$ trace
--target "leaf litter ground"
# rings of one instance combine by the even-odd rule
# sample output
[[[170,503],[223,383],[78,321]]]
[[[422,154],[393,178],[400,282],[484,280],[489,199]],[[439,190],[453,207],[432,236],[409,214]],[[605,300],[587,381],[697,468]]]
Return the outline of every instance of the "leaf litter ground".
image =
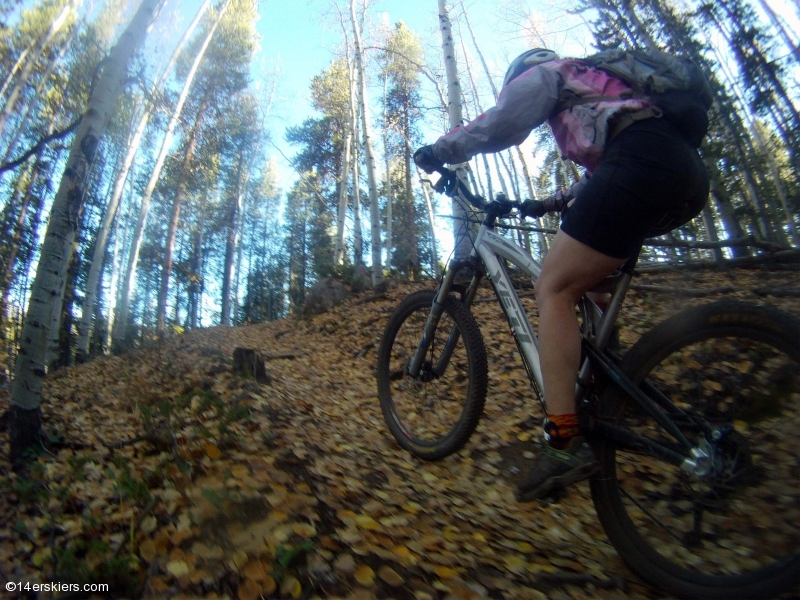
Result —
[[[384,299],[357,298],[321,316],[244,327],[198,330],[125,355],[57,371],[48,378],[43,397],[44,428],[54,438],[52,452],[39,457],[26,480],[11,474],[5,453],[0,464],[6,476],[0,506],[0,573],[5,581],[109,583],[113,591],[95,597],[366,598],[517,598],[522,599],[669,598],[645,585],[627,570],[599,527],[586,482],[575,485],[567,497],[549,505],[516,503],[512,487],[539,451],[542,412],[531,391],[502,315],[495,302],[478,302],[473,310],[487,341],[490,374],[486,409],[479,427],[464,449],[439,463],[421,462],[398,448],[385,427],[376,396],[375,357],[382,330],[393,308],[407,293],[435,285],[431,283],[392,285]],[[737,291],[726,295],[797,311],[797,301],[754,295],[757,287],[800,287],[797,271],[737,271],[728,274],[670,273],[641,277],[639,283],[676,288],[714,289],[733,285]],[[625,348],[661,319],[689,305],[714,300],[632,290],[626,305],[620,341]],[[273,383],[265,386],[230,372],[234,347],[254,348],[263,354]],[[523,300],[536,320],[532,299]],[[5,430],[0,441],[7,448]]]

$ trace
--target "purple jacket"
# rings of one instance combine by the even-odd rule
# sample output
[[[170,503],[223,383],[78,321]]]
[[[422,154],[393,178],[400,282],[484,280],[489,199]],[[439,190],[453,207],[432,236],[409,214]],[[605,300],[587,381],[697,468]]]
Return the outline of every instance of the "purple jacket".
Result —
[[[446,163],[462,163],[480,153],[496,152],[523,142],[534,128],[547,121],[551,128],[563,157],[572,160],[586,168],[589,175],[597,167],[603,154],[608,135],[609,125],[618,114],[638,111],[650,105],[645,100],[618,97],[631,89],[624,82],[578,60],[567,59],[552,61],[533,67],[506,85],[500,93],[496,105],[466,124],[455,128],[437,140],[434,146],[435,156]],[[569,109],[556,112],[558,105],[568,98],[591,98],[610,97],[614,99],[575,105]]]

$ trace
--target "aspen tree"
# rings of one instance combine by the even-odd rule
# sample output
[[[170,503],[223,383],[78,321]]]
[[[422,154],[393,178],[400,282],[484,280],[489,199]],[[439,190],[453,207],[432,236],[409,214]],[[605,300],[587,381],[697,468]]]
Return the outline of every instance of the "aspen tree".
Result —
[[[388,69],[384,69],[383,78],[383,138],[385,169],[386,209],[386,239],[387,265],[390,269],[392,264],[393,212],[393,200],[391,176],[391,159],[389,151],[389,130],[387,104]]]
[[[9,162],[18,144],[24,133],[28,132],[29,128],[29,121],[31,116],[35,111],[44,93],[49,90],[51,83],[50,79],[56,68],[63,59],[79,31],[79,27],[75,26],[68,37],[61,45],[59,52],[50,60],[35,89],[32,99],[28,102],[22,115],[18,120],[15,133],[4,153],[2,160],[3,163]]]
[[[353,241],[354,265],[358,265],[363,264],[363,230],[361,214],[359,162],[360,157],[358,140],[359,136],[358,113],[358,107],[355,101],[355,86],[351,86],[351,126],[353,133],[353,158],[352,162],[353,180],[353,210],[354,226]]]
[[[498,90],[492,77],[485,59],[478,45],[476,37],[467,14],[466,8],[461,0],[462,12],[476,52],[492,91],[493,96],[496,102],[498,95]],[[524,180],[530,199],[537,200],[537,195],[533,183],[529,165],[526,157],[520,146],[515,146],[516,152],[522,166]],[[547,243],[543,232],[538,232],[540,246],[546,253]],[[537,218],[537,224],[539,228],[543,227],[541,219]]]
[[[226,0],[202,44],[188,73],[181,93],[172,114],[163,139],[160,151],[142,198],[139,215],[131,246],[120,299],[118,312],[112,332],[114,350],[121,350],[124,341],[132,290],[142,239],[143,232],[149,209],[149,204],[156,186],[166,157],[171,145],[175,128],[178,122],[195,76],[207,49],[231,1]]]
[[[165,329],[166,306],[170,276],[172,269],[173,253],[183,197],[185,193],[189,168],[195,152],[200,124],[203,118],[207,104],[206,98],[204,98],[196,115],[189,136],[187,145],[181,165],[180,173],[174,197],[162,264],[161,283],[159,289],[157,304],[157,319],[156,328],[159,333],[163,333]]]
[[[127,147],[127,153],[117,173],[101,224],[96,235],[95,245],[82,308],[82,316],[78,328],[79,333],[76,358],[79,363],[85,360],[88,355],[89,341],[91,336],[93,308],[97,298],[97,286],[102,270],[112,224],[115,220],[123,190],[148,123],[156,107],[154,103],[150,103],[143,111]],[[183,49],[210,5],[212,0],[205,0],[174,50],[158,81],[150,92],[154,97],[158,97],[161,93],[170,73]],[[113,315],[109,314],[108,327],[113,328]]]
[[[352,129],[348,127],[345,134],[342,152],[342,164],[339,178],[337,222],[337,232],[334,253],[334,265],[343,265],[345,252],[345,220],[347,207],[349,174],[350,170],[350,155],[352,135]]]
[[[0,134],[4,133],[8,119],[15,108],[16,102],[27,84],[35,66],[44,49],[55,37],[66,22],[71,12],[77,9],[83,0],[72,0],[65,5],[46,31],[25,61],[15,84],[12,88],[0,114]]]
[[[356,75],[357,83],[358,103],[361,114],[363,141],[367,171],[370,206],[371,234],[372,280],[373,288],[377,290],[383,287],[385,283],[382,266],[382,251],[380,213],[378,199],[376,164],[371,136],[371,128],[369,123],[366,78],[363,60],[363,47],[360,30],[356,19],[355,0],[350,0],[350,15],[354,35]]]
[[[450,130],[462,124],[461,89],[459,79],[451,26],[445,0],[438,0],[439,21],[447,84],[447,110]],[[466,223],[467,213],[460,201],[453,200],[452,205],[453,217],[454,215],[453,229],[455,241],[454,254],[456,260],[463,260],[467,258],[471,250],[471,244],[468,236],[460,233],[467,227]],[[459,178],[464,185],[468,185],[464,165],[454,165]]]
[[[40,400],[43,379],[47,372],[46,358],[48,333],[52,327],[58,328],[60,323],[60,308],[64,293],[70,255],[84,201],[83,187],[95,158],[97,148],[126,80],[129,66],[147,34],[148,27],[160,10],[164,0],[143,0],[132,20],[106,58],[105,64],[88,101],[88,107],[74,139],[59,188],[54,200],[23,328],[12,387],[8,426],[10,442],[10,458],[13,465],[20,466],[24,463],[26,450],[38,443],[41,428],[40,413]]]
[[[440,278],[441,272],[437,248],[435,232],[435,224],[433,208],[430,193],[427,186],[426,180],[423,179],[422,174],[417,167],[417,173],[422,193],[426,203],[427,214],[430,233],[432,260],[436,279]]]

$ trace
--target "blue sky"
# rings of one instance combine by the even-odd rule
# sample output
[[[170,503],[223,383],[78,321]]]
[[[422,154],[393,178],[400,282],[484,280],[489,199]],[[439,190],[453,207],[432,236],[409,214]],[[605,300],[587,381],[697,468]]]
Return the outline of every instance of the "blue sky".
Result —
[[[329,65],[342,39],[341,27],[331,3],[323,1],[266,0],[260,7],[261,18],[258,29],[262,37],[258,66],[269,72],[277,72],[277,91],[269,124],[274,141],[289,156],[294,150],[282,141],[285,127],[297,125],[314,114],[310,101],[309,87],[311,78]],[[374,5],[370,13],[376,20],[386,12],[391,23],[402,20],[421,36],[439,33],[436,29],[438,12],[436,0],[385,0]],[[287,170],[281,156],[275,153],[284,190],[295,177]]]
[[[299,124],[314,113],[309,101],[309,85],[311,77],[319,73],[330,64],[342,39],[341,28],[333,3],[328,1],[298,2],[290,0],[265,0],[260,7],[261,19],[257,27],[262,37],[261,49],[253,72],[257,78],[260,69],[268,73],[277,73],[278,86],[269,126],[274,139],[285,154],[292,155],[293,149],[282,141],[285,128]],[[502,34],[501,29],[512,29],[500,15],[497,1],[481,0],[466,0],[465,4],[482,49],[490,63],[502,72],[509,56],[513,57],[527,47],[525,40],[516,36]],[[441,52],[438,25],[438,8],[436,0],[382,0],[373,4],[369,11],[371,19],[377,24],[384,22],[391,24],[401,20],[420,36],[428,52]],[[280,167],[281,183],[285,189],[295,178],[286,167],[281,155],[274,153]],[[443,133],[436,128],[424,137],[432,141]],[[347,9],[346,0],[338,0],[343,9]]]

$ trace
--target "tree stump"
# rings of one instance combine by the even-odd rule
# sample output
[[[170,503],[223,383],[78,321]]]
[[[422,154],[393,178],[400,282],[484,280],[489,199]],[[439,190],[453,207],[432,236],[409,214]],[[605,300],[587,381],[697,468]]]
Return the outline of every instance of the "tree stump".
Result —
[[[233,372],[240,375],[253,377],[259,384],[272,384],[272,379],[266,372],[264,359],[261,354],[253,349],[239,347],[234,349],[233,354]]]

